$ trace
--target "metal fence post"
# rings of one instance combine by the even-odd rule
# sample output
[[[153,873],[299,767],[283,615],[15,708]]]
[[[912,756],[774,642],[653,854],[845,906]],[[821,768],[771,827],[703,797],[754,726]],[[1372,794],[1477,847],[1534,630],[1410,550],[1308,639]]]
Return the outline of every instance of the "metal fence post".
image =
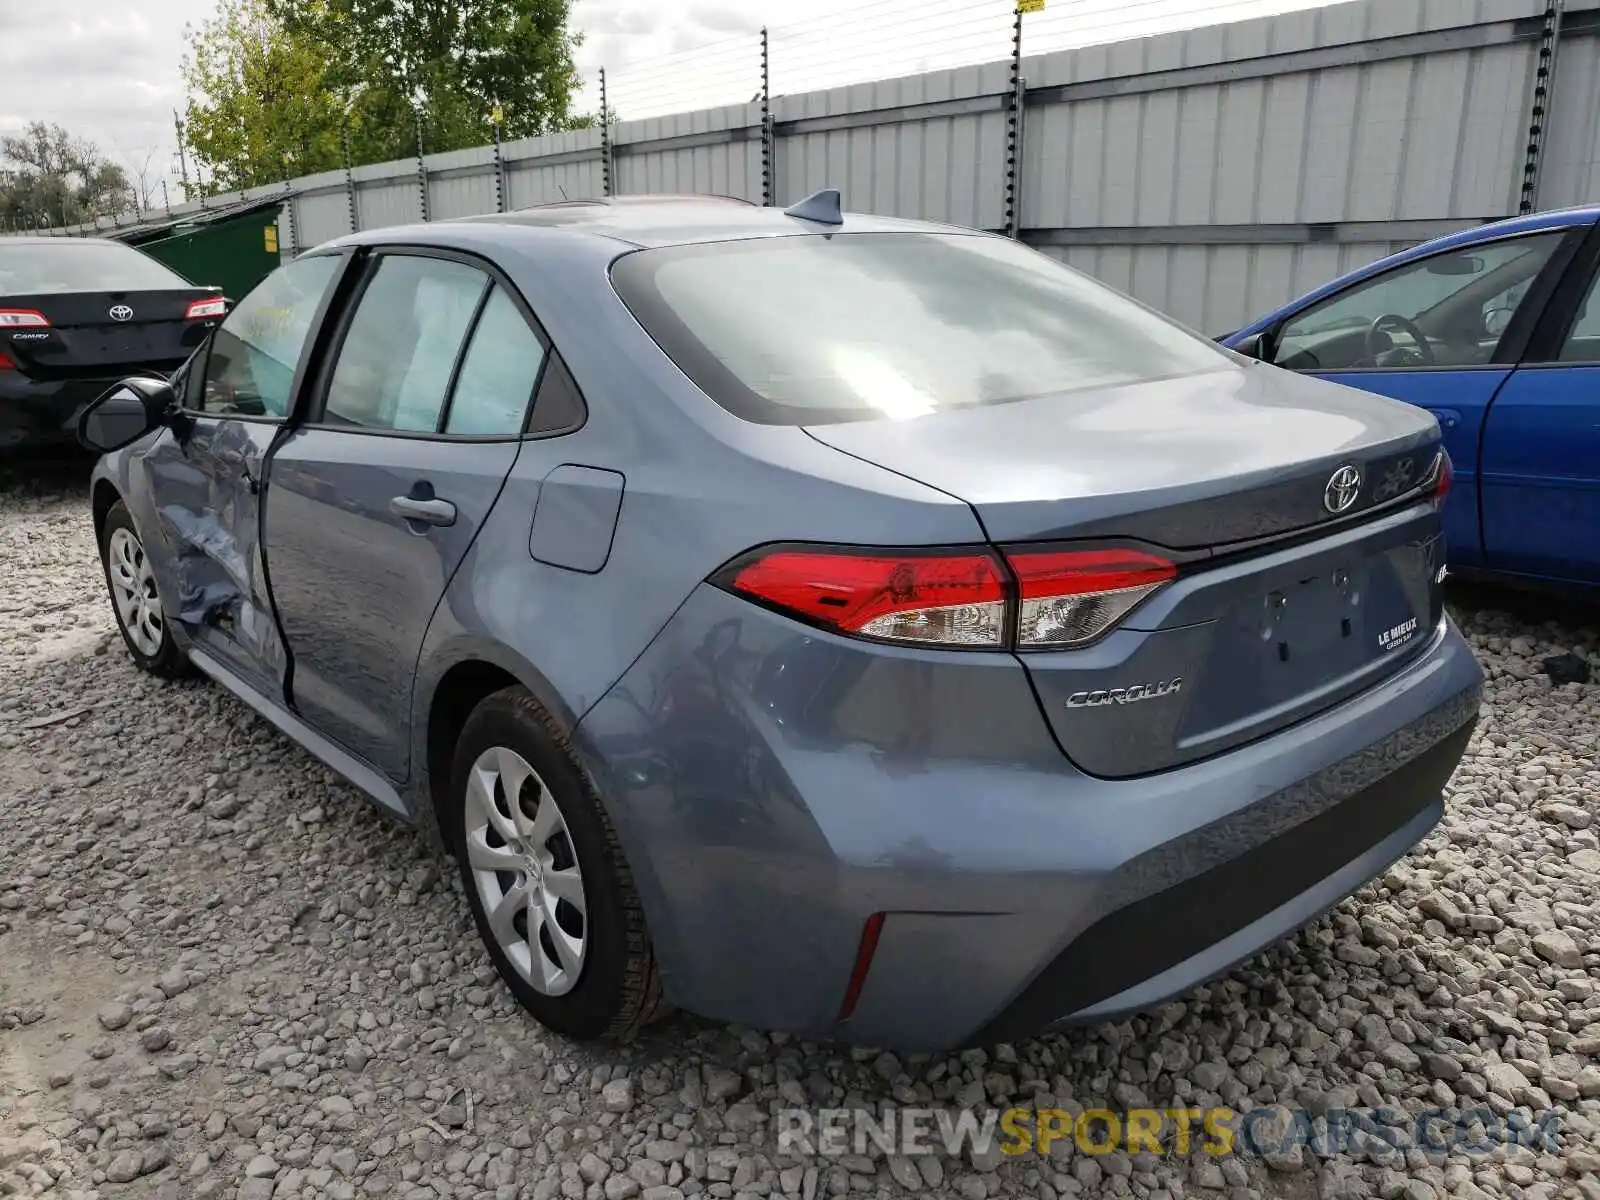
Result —
[[[605,70],[602,66],[599,70],[600,102],[600,124],[602,179],[603,196],[610,197],[612,193],[612,170],[610,136],[609,131],[610,117],[608,102]]]
[[[1556,69],[1564,10],[1564,0],[1548,0],[1544,17],[1538,53],[1530,111],[1528,143],[1520,194],[1519,213],[1526,214],[1537,211],[1542,169],[1542,158],[1553,104]]]
[[[501,110],[497,105],[492,115],[491,123],[493,142],[493,152],[496,212],[502,213],[506,211],[505,195],[506,191],[499,125],[503,115]]]
[[[430,219],[428,173],[425,159],[423,116],[422,109],[418,107],[415,113],[418,180],[421,220],[426,224]]]
[[[774,130],[771,112],[770,81],[770,44],[767,26],[762,26],[760,33],[761,69],[761,138],[762,160],[762,205],[771,206],[775,203],[774,188]]]
[[[290,259],[298,257],[298,236],[295,203],[296,195],[288,173],[287,165],[283,164],[283,183],[286,199],[284,211],[287,217],[287,247]]]
[[[1021,220],[1019,176],[1022,151],[1022,126],[1025,97],[1025,86],[1021,72],[1022,50],[1022,25],[1024,12],[1028,10],[1027,0],[1016,0],[1013,17],[1011,68],[1011,92],[1007,121],[1005,206],[1005,233],[1014,240],[1020,238]]]
[[[352,166],[348,122],[346,122],[341,132],[347,199],[349,227],[351,233],[358,232],[356,192]]]

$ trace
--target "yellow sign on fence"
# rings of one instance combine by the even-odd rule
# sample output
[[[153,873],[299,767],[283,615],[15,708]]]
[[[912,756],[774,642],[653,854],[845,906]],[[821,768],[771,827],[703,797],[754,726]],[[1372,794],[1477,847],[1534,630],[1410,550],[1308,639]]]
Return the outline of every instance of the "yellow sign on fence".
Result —
[[[279,253],[278,231],[275,225],[267,225],[264,229],[264,248],[267,253]]]
[[[1017,0],[1017,11],[1023,14],[1037,13],[1045,9],[1046,0]]]

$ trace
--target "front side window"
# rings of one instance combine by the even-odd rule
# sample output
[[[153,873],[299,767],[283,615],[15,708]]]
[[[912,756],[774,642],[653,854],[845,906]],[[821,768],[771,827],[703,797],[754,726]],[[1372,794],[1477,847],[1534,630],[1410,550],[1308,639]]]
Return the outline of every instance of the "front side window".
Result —
[[[276,269],[247,293],[216,330],[207,359],[199,406],[204,413],[276,420],[285,420],[292,404],[292,384],[302,352],[327,289],[343,263],[339,256],[320,255],[301,258]]]
[[[481,270],[458,261],[403,254],[381,256],[360,299],[341,346],[329,386],[323,419],[329,424],[385,431],[436,432],[456,362],[489,280]]]
[[[625,255],[612,265],[613,286],[643,327],[696,385],[724,407],[748,420],[776,424],[815,424],[881,418],[910,418],[945,409],[977,407],[1239,367],[1217,346],[1082,274],[1008,240],[978,235],[910,233],[846,233],[829,237],[795,236],[641,250]]]
[[[1284,325],[1277,340],[1274,362],[1294,370],[1393,369],[1478,366],[1493,362],[1501,339],[1533,283],[1564,238],[1564,230],[1510,239],[1428,256],[1355,285],[1304,310]]]

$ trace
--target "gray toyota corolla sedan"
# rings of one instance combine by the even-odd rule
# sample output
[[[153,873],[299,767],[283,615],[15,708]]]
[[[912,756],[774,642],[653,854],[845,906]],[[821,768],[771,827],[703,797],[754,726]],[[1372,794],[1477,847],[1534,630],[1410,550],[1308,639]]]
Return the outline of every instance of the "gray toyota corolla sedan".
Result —
[[[1443,610],[1439,505],[1451,479],[1435,419],[1415,408],[1243,359],[1015,242],[958,228],[840,213],[834,192],[782,211],[708,199],[575,203],[343,237],[289,262],[244,297],[176,377],[128,380],[85,413],[79,436],[105,454],[93,477],[93,515],[115,613],[134,661],[163,676],[192,667],[224,686],[375,800],[452,851],[488,954],[518,1001],[548,1027],[574,1037],[627,1037],[669,1004],[724,1021],[910,1050],[989,1042],[1144,1008],[1196,985],[1299,928],[1385,868],[1429,831],[1479,711],[1481,671]]]

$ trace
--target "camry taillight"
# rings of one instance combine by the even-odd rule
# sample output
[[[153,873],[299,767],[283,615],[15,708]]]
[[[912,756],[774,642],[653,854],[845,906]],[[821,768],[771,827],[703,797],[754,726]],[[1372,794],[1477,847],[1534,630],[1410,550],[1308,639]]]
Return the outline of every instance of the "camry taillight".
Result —
[[[0,329],[49,328],[51,323],[40,311],[29,309],[12,309],[0,308]]]
[[[719,572],[712,582],[770,608],[837,633],[895,643],[975,649],[1053,649],[1084,645],[1115,627],[1137,605],[1176,576],[1176,566],[1164,559],[1135,550],[880,550],[788,546],[755,550]]]
[[[1438,453],[1433,474],[1432,498],[1436,504],[1442,504],[1447,496],[1453,484],[1453,464],[1447,451],[1441,448]]]
[[[193,320],[222,317],[227,313],[227,300],[219,298],[192,301],[188,306],[185,316],[185,320]]]

